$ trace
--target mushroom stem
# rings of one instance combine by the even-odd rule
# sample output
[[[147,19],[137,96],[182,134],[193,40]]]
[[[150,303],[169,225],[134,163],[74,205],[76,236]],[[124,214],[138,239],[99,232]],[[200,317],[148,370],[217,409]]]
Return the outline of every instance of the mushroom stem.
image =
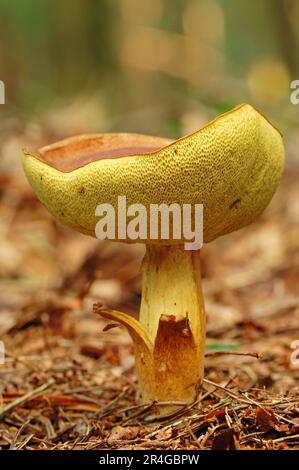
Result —
[[[205,314],[201,284],[199,251],[185,251],[183,246],[150,246],[146,247],[146,253],[142,266],[142,298],[139,321],[124,313],[118,311],[103,309],[100,305],[95,305],[94,310],[106,318],[120,323],[126,327],[134,343],[135,355],[135,364],[140,386],[143,402],[162,401],[176,401],[190,403],[196,399],[198,390],[203,377],[203,370],[205,335]],[[164,415],[177,409],[176,405],[164,405],[158,407],[158,414]]]
[[[143,369],[144,365],[142,361],[136,359],[136,366],[143,400],[147,402],[152,400],[165,401],[170,400],[190,403],[196,398],[198,389],[203,376],[203,369],[205,334],[205,316],[200,271],[200,251],[186,251],[182,245],[169,246],[147,245],[146,252],[142,266],[142,298],[139,321],[148,334],[153,346],[151,368],[145,374]]]

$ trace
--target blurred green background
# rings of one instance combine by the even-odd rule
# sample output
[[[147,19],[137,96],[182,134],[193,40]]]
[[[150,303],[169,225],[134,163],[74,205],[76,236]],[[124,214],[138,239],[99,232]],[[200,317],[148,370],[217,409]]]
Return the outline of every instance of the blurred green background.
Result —
[[[0,0],[0,78],[6,85],[6,106],[0,106],[0,113],[22,122],[42,122],[49,130],[49,140],[80,132],[131,131],[174,137],[195,130],[209,119],[241,102],[248,101],[264,112],[284,130],[297,124],[298,107],[290,104],[290,81],[299,78],[299,0],[44,0]]]

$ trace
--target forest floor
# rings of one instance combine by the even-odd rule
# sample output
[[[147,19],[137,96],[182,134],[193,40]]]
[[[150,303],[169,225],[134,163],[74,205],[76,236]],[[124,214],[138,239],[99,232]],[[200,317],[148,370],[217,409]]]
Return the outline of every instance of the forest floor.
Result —
[[[131,340],[122,327],[103,332],[106,322],[92,312],[93,303],[100,302],[113,308],[137,315],[140,298],[139,268],[143,253],[143,247],[102,242],[77,234],[57,224],[36,199],[26,181],[19,163],[21,140],[10,136],[2,149],[8,160],[2,164],[0,182],[0,337],[5,345],[5,363],[0,366],[0,449],[266,449],[299,448],[299,351],[299,280],[299,165],[291,157],[282,183],[270,206],[254,225],[205,246],[202,252],[202,273],[207,315],[207,353],[205,363],[205,378],[197,401],[160,420],[152,418],[156,403],[143,405],[139,401]]]

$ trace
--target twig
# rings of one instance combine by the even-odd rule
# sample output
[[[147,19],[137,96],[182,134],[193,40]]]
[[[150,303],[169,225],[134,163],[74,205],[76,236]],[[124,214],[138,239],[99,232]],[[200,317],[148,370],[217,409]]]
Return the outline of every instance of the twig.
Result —
[[[229,395],[234,398],[240,402],[252,405],[252,401],[249,400],[241,397],[237,394],[233,392],[225,387],[218,384],[207,379],[203,379],[203,382],[209,385],[211,385],[224,391]]]
[[[10,450],[12,450],[16,449],[16,444],[19,437],[30,422],[30,419],[27,420],[27,421],[23,423],[23,425],[19,428],[12,441],[10,445]]]
[[[11,403],[7,405],[7,406],[3,408],[0,414],[0,419],[8,412],[19,405],[29,400],[35,396],[43,392],[48,388],[54,383],[54,379],[50,379],[47,383],[29,392],[21,397],[18,398]]]
[[[216,351],[214,352],[207,353],[206,352],[205,357],[217,356],[224,355],[231,355],[246,356],[253,357],[257,359],[261,359],[262,358],[262,354],[258,352],[251,353],[247,353],[230,351],[226,352],[227,351]]]
[[[275,439],[272,439],[272,442],[282,442],[286,440],[293,439],[297,438],[299,441],[299,434],[297,434],[295,435],[287,436]]]

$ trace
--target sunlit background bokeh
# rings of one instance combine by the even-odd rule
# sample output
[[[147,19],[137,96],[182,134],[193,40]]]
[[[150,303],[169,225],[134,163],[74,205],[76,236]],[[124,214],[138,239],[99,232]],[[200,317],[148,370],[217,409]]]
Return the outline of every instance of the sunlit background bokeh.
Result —
[[[6,85],[6,105],[0,107],[0,112],[19,122],[43,123],[56,138],[80,132],[131,131],[175,137],[193,131],[209,119],[241,102],[248,101],[270,116],[284,130],[297,125],[299,108],[290,104],[290,81],[299,78],[299,2],[295,0],[105,0],[0,0],[0,78]]]

